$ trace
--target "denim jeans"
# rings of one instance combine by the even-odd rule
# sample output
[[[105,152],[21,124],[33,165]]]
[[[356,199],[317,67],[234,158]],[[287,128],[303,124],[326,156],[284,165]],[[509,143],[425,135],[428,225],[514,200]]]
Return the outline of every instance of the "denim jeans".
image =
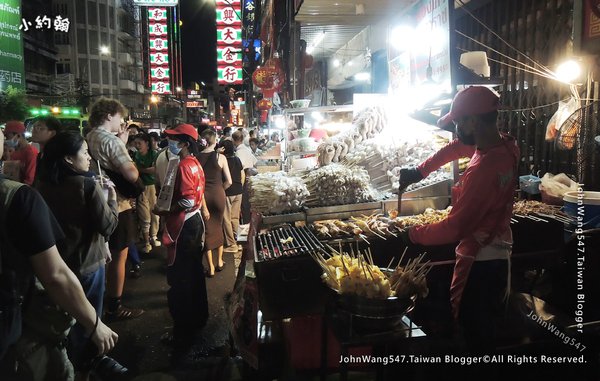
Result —
[[[80,281],[86,297],[90,303],[96,310],[96,314],[100,317],[103,309],[103,302],[105,287],[105,267],[103,264],[99,269],[94,272],[80,276]],[[84,327],[77,322],[71,330],[68,337],[69,341],[68,349],[69,357],[75,369],[79,370],[87,361],[91,360],[89,351],[85,350],[87,345],[91,342],[86,335]]]

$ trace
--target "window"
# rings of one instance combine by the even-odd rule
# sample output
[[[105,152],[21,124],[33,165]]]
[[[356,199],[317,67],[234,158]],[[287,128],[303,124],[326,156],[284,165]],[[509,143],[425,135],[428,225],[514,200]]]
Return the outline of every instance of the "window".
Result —
[[[85,14],[85,3],[79,2],[75,2],[76,12],[76,22],[79,23],[85,24],[86,23]]]
[[[96,26],[98,25],[97,14],[97,7],[95,2],[89,1],[87,2],[88,6],[88,25]]]
[[[103,60],[101,61],[102,73],[102,83],[105,85],[109,84],[111,82],[109,76],[109,69],[108,71],[109,66],[109,62]]]
[[[99,55],[100,53],[100,44],[98,40],[98,32],[94,30],[90,30],[89,33],[89,37],[90,53],[93,55]]]
[[[70,63],[66,62],[67,63],[57,63],[56,66],[56,74],[70,74],[71,72],[70,67]]]
[[[66,32],[55,32],[54,35],[54,41],[56,45],[68,45],[70,44],[70,40],[69,36],[70,32],[64,33]]]
[[[112,69],[112,84],[113,86],[117,86],[118,84],[118,74],[116,61],[111,63]]]
[[[88,49],[87,44],[87,36],[86,29],[78,29],[77,32],[77,36],[78,52],[84,54],[86,54]]]
[[[94,59],[90,60],[90,66],[91,82],[95,84],[99,84],[100,82],[100,74],[99,76],[100,71],[99,62],[98,60],[92,60]]]
[[[88,61],[85,59],[79,59],[78,61],[79,67],[79,71],[78,76],[85,82],[89,81],[89,74]]]
[[[107,13],[106,15],[107,8],[105,4],[99,4],[99,12],[100,26],[102,27],[106,27],[107,25]]]
[[[111,31],[115,29],[115,19],[114,8],[113,6],[109,6],[109,12],[108,17]]]

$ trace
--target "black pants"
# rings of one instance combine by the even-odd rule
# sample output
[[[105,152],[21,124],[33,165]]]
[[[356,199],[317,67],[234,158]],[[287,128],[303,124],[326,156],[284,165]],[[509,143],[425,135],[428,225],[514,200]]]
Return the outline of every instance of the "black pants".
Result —
[[[491,261],[475,261],[473,265],[465,288],[460,307],[459,322],[466,342],[467,348],[471,352],[492,354],[495,346],[495,330],[496,324],[503,311],[503,298],[506,290],[507,282],[508,260],[493,260]]]
[[[202,261],[202,238],[204,230],[204,224],[200,215],[196,214],[185,222],[177,242],[176,257],[173,265],[167,268],[167,281],[170,287],[167,294],[170,313],[174,321],[173,336],[175,352],[184,352],[191,346],[200,330],[205,326],[208,319],[208,306],[205,276]]]
[[[248,182],[246,177],[246,180],[243,186],[242,200],[241,209],[241,222],[242,224],[246,224],[250,223],[251,215],[251,207],[249,199],[250,195],[249,196]]]

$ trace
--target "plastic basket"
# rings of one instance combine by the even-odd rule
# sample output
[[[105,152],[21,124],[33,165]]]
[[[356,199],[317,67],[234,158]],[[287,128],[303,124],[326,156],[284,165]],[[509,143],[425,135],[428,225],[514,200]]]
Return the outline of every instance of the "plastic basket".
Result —
[[[533,195],[541,193],[539,187],[541,183],[541,179],[539,177],[532,175],[528,175],[524,176],[519,176],[519,183],[521,191]]]

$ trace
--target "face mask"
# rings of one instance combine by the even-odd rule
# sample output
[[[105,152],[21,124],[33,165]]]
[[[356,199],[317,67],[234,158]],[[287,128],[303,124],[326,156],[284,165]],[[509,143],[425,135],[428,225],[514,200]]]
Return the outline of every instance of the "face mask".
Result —
[[[10,140],[6,140],[4,143],[7,147],[16,149],[18,145],[19,142],[17,140],[9,139]]]
[[[169,140],[169,150],[172,154],[177,155],[179,154],[182,149],[182,147],[178,147],[179,142],[177,141]]]
[[[456,128],[456,133],[458,138],[463,144],[472,146],[476,144],[474,135],[473,134],[469,135],[464,134],[460,129]]]

